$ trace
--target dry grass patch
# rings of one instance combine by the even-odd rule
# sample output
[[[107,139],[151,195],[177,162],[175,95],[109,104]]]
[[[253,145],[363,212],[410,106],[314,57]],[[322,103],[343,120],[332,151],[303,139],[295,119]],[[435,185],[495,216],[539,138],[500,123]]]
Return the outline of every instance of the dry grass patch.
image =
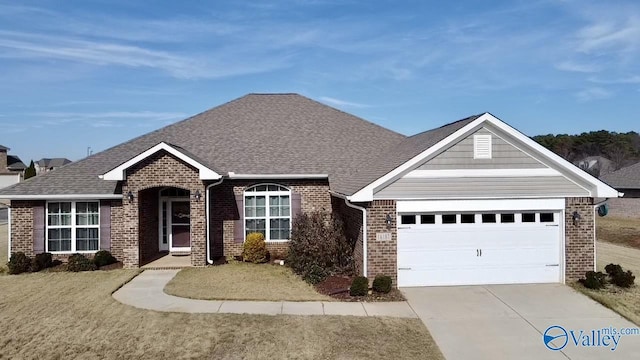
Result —
[[[636,285],[628,289],[622,289],[613,285],[608,285],[605,289],[597,290],[588,289],[578,283],[571,284],[575,289],[597,301],[606,307],[611,309],[640,327],[640,287]]]
[[[597,217],[596,222],[596,236],[598,240],[636,248],[640,248],[640,219],[628,218],[617,218],[608,216],[606,217]]]
[[[265,316],[222,314],[199,314],[165,313],[142,310],[118,303],[111,296],[112,292],[135,275],[136,271],[124,270],[77,273],[41,273],[0,277],[0,327],[5,330],[0,333],[0,359],[24,358],[45,359],[175,359],[179,358],[238,359],[336,359],[444,359],[426,329],[418,319],[340,317]]]
[[[283,300],[290,301],[331,301],[330,297],[318,293],[314,288],[292,272],[288,267],[268,264],[256,264],[237,262],[205,268],[189,268],[181,270],[166,286],[164,290],[167,294],[193,299],[218,300],[254,300],[277,301]]]

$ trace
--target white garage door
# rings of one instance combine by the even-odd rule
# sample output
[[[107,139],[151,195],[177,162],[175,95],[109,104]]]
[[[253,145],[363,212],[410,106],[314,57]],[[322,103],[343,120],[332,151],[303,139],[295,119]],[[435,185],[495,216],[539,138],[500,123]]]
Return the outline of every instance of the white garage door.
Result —
[[[548,283],[561,281],[561,211],[553,210],[462,211],[398,213],[398,286],[419,286],[530,283]]]

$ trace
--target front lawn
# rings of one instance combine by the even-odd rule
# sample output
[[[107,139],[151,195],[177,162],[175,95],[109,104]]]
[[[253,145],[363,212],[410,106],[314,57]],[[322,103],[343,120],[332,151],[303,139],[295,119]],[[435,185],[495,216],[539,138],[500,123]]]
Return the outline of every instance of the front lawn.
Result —
[[[291,301],[331,301],[330,297],[317,293],[314,288],[292,272],[288,267],[268,264],[256,264],[237,262],[204,268],[189,268],[181,270],[166,286],[164,290],[167,294],[194,299],[219,300],[257,300],[278,301],[282,300]]]
[[[135,275],[137,271],[127,270],[75,273],[39,273],[0,277],[0,359],[26,358],[43,359],[174,359],[178,358],[249,359],[299,358],[304,359],[444,359],[423,324],[417,319],[321,316],[266,316],[223,314],[199,314],[165,313],[143,310],[121,304],[111,298],[111,293]]]
[[[640,248],[640,219],[630,218],[619,218],[607,216],[605,217],[596,217],[596,236],[599,241],[604,241],[612,243],[636,248]]]
[[[639,326],[640,326],[640,287],[636,285],[628,289],[623,289],[609,284],[605,289],[599,290],[594,290],[586,288],[581,283],[573,283],[572,286],[577,290],[616,312]]]

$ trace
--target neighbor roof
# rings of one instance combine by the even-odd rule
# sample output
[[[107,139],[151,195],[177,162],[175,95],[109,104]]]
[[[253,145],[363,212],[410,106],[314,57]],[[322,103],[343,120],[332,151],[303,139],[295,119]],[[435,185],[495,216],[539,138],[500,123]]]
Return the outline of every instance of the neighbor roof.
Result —
[[[2,145],[0,145],[0,151],[7,151],[11,149]]]
[[[203,164],[224,174],[231,172],[238,174],[329,174],[330,178],[345,179],[340,175],[372,158],[372,154],[378,154],[401,143],[405,136],[341,111],[296,94],[250,94],[184,120],[139,137],[56,170],[1,190],[0,195],[113,194],[118,192],[116,181],[101,180],[97,176],[105,173],[141,153],[162,142],[172,144],[197,157]]]
[[[18,156],[12,155],[8,155],[7,158],[7,168],[10,170],[25,170],[27,167],[21,160]]]
[[[72,161],[68,159],[64,158],[42,158],[36,162],[40,167],[51,168],[55,168],[71,163]]]
[[[636,163],[636,164],[622,168],[618,170],[605,175],[601,177],[601,181],[602,180],[611,186],[618,189],[640,189],[640,162]]]

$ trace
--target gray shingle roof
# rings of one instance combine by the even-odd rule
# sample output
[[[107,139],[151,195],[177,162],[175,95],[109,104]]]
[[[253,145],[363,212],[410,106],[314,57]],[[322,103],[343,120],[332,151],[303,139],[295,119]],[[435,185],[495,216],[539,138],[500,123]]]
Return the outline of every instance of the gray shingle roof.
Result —
[[[601,177],[601,180],[613,187],[617,189],[640,189],[640,162],[636,163],[636,164],[622,168],[618,170],[605,175]]]
[[[25,170],[27,167],[21,160],[18,156],[12,155],[7,155],[7,168],[10,170]]]
[[[0,151],[7,151],[11,149],[2,145],[0,145]]]
[[[36,162],[40,167],[51,168],[55,168],[71,163],[71,160],[64,158],[42,158]]]
[[[473,116],[432,130],[408,137],[384,128],[370,122],[296,94],[250,94],[179,122],[160,129],[13,186],[0,190],[0,198],[4,195],[111,194],[120,192],[117,182],[101,180],[97,177],[161,142],[166,142],[222,175],[232,171],[237,174],[329,174],[332,191],[350,195],[427,149],[477,118]]]
[[[405,136],[307,98],[296,94],[250,94],[179,122],[139,137],[96,154],[0,191],[0,195],[99,194],[113,194],[116,190],[116,182],[102,180],[97,177],[114,168],[142,152],[161,142],[171,144],[196,157],[205,165],[220,173],[256,174],[338,174],[347,171],[373,154],[399,144]]]

